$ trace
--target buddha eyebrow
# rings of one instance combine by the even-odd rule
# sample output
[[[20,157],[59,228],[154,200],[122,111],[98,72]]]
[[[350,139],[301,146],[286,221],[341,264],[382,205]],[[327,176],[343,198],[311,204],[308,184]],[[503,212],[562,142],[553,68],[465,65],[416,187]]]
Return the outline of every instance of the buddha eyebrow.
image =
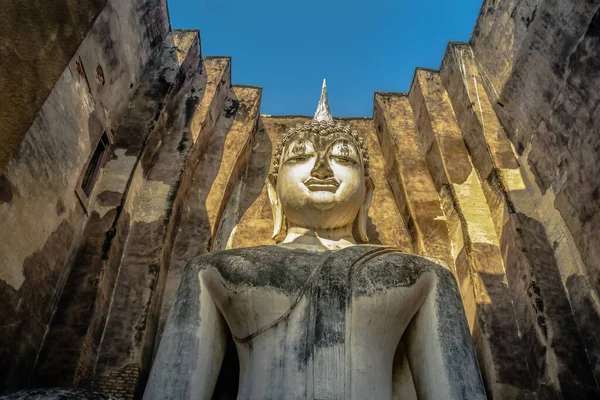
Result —
[[[300,142],[295,143],[293,148],[292,149],[292,153],[295,155],[301,155],[306,154],[306,146],[305,142],[301,141],[302,142],[298,141]]]
[[[344,140],[333,143],[334,149],[336,144],[340,144],[338,148],[341,156],[347,157],[351,155],[351,150],[349,142],[345,140]]]
[[[345,156],[349,156],[350,154],[350,148],[348,144],[348,142],[344,141],[341,144],[340,151],[341,155]]]

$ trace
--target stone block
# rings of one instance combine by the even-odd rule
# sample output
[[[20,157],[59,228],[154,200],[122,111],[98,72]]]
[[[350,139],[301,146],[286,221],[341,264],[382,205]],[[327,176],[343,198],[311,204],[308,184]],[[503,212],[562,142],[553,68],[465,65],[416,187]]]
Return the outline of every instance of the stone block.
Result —
[[[505,274],[504,265],[494,223],[480,179],[463,140],[463,132],[457,121],[450,98],[437,71],[417,70],[409,95],[419,130],[423,136],[423,143],[429,168],[438,188],[443,210],[447,218],[458,280],[488,394],[493,397],[513,396],[528,397],[532,396],[527,366],[522,363],[523,357],[519,337],[519,331]],[[490,159],[479,159],[479,165],[483,170],[491,171]],[[514,347],[509,354],[503,346],[510,342]]]
[[[420,144],[420,140],[409,101],[405,95],[386,93],[375,93],[374,119],[385,162],[387,178],[399,208],[415,243],[414,250],[419,254],[430,256],[445,261],[449,266],[453,266],[454,262],[451,255],[451,246],[448,234],[448,229],[437,192],[424,159]]]
[[[76,250],[70,274],[66,282],[66,290],[59,303],[56,314],[39,357],[35,375],[36,383],[48,385],[62,382],[66,385],[84,384],[91,376],[111,301],[125,243],[129,233],[132,213],[143,187],[144,177],[141,163],[137,160],[147,149],[144,145],[148,136],[156,135],[156,121],[168,107],[173,95],[170,83],[177,81],[179,64],[175,54],[176,45],[169,35],[162,50],[156,53],[155,67],[149,67],[144,76],[145,80],[136,93],[129,113],[117,131],[105,166],[94,193],[97,197],[91,200],[89,207],[90,216],[82,235],[80,244]],[[193,48],[185,44],[186,52]],[[199,50],[197,36],[195,49]]]
[[[211,184],[201,179],[195,179],[197,168],[213,134],[215,123],[224,105],[231,83],[230,59],[226,57],[204,57],[203,62],[204,75],[206,79],[206,85],[204,89],[204,94],[193,114],[190,124],[190,132],[195,143],[187,161],[187,167],[184,173],[188,175],[186,184],[188,188],[183,202],[178,230],[174,243],[162,302],[159,325],[157,332],[156,342],[158,343],[165,323],[186,262],[193,257],[207,251],[207,243],[211,234],[203,229],[206,223],[201,205],[203,199],[197,194],[203,192],[208,193],[208,188],[200,186]]]
[[[109,315],[104,331],[95,369],[96,380],[123,369],[125,365],[135,365],[140,371],[135,383],[143,387],[153,352],[156,330],[169,261],[175,233],[178,225],[182,201],[188,188],[191,174],[187,169],[189,158],[195,144],[190,128],[195,110],[200,102],[199,96],[205,94],[206,80],[200,61],[198,33],[194,31],[175,32],[176,48],[180,49],[177,56],[181,66],[167,97],[163,111],[152,135],[158,138],[159,148],[145,148],[143,152],[155,153],[150,164],[146,167],[141,163],[140,167],[147,170],[132,211],[130,233],[125,246]],[[133,388],[129,386],[127,396],[134,396]]]

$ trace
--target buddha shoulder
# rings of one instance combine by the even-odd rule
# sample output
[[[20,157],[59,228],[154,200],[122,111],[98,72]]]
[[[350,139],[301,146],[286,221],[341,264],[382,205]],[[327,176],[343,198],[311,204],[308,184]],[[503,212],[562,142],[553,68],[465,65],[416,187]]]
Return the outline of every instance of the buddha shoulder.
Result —
[[[376,290],[395,287],[408,287],[414,285],[417,280],[424,278],[437,281],[450,282],[454,281],[454,277],[451,271],[445,263],[439,260],[416,255],[398,252],[390,252],[371,259],[360,266],[354,273],[354,287],[359,288]]]
[[[202,255],[191,260],[186,267],[186,275],[191,276],[205,275],[218,278],[229,283],[243,283],[259,286],[270,286],[286,290],[303,283],[314,268],[331,255],[326,253],[312,253],[282,248],[278,246],[260,246],[219,251]],[[425,276],[439,280],[453,280],[453,274],[443,262],[429,258],[394,251],[372,257],[363,258],[359,254],[364,252],[355,247],[356,253],[340,250],[336,261],[346,266],[341,268],[351,275],[355,287],[370,287],[376,289],[411,286],[420,278]]]
[[[258,267],[262,258],[268,256],[269,252],[267,248],[271,246],[257,246],[259,247],[242,248],[223,250],[203,254],[196,257],[189,261],[185,268],[192,271],[197,272],[212,270],[237,269],[245,269],[251,267]]]
[[[306,278],[314,264],[318,262],[322,255],[300,251],[293,251],[277,246],[258,246],[256,247],[242,248],[223,250],[201,255],[191,260],[186,267],[186,274],[196,275],[201,274],[217,275],[225,281],[236,283],[245,282],[260,286],[265,285],[277,287],[286,287],[291,284],[298,284],[301,280]]]

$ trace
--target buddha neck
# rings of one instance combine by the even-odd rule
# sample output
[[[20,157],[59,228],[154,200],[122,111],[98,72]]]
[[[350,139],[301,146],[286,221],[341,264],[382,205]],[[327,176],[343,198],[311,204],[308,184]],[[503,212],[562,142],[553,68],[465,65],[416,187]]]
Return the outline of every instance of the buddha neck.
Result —
[[[356,244],[352,234],[352,224],[341,228],[317,230],[303,227],[288,227],[285,239],[278,246],[294,249],[302,249],[310,251],[325,251],[329,250],[333,251],[345,248]]]

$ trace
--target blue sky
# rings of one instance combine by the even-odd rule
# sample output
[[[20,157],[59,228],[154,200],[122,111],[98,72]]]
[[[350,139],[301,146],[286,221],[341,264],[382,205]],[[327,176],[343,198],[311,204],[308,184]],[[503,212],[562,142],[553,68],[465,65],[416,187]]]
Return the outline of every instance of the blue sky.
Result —
[[[264,88],[260,113],[278,115],[313,114],[318,101],[322,79],[327,78],[331,108],[334,116],[372,116],[374,90],[407,92],[416,67],[438,69],[448,41],[468,41],[483,0],[345,0],[302,0],[298,1],[274,0],[168,0],[172,28],[200,28],[203,55],[228,55],[232,57],[232,83],[260,86]]]

